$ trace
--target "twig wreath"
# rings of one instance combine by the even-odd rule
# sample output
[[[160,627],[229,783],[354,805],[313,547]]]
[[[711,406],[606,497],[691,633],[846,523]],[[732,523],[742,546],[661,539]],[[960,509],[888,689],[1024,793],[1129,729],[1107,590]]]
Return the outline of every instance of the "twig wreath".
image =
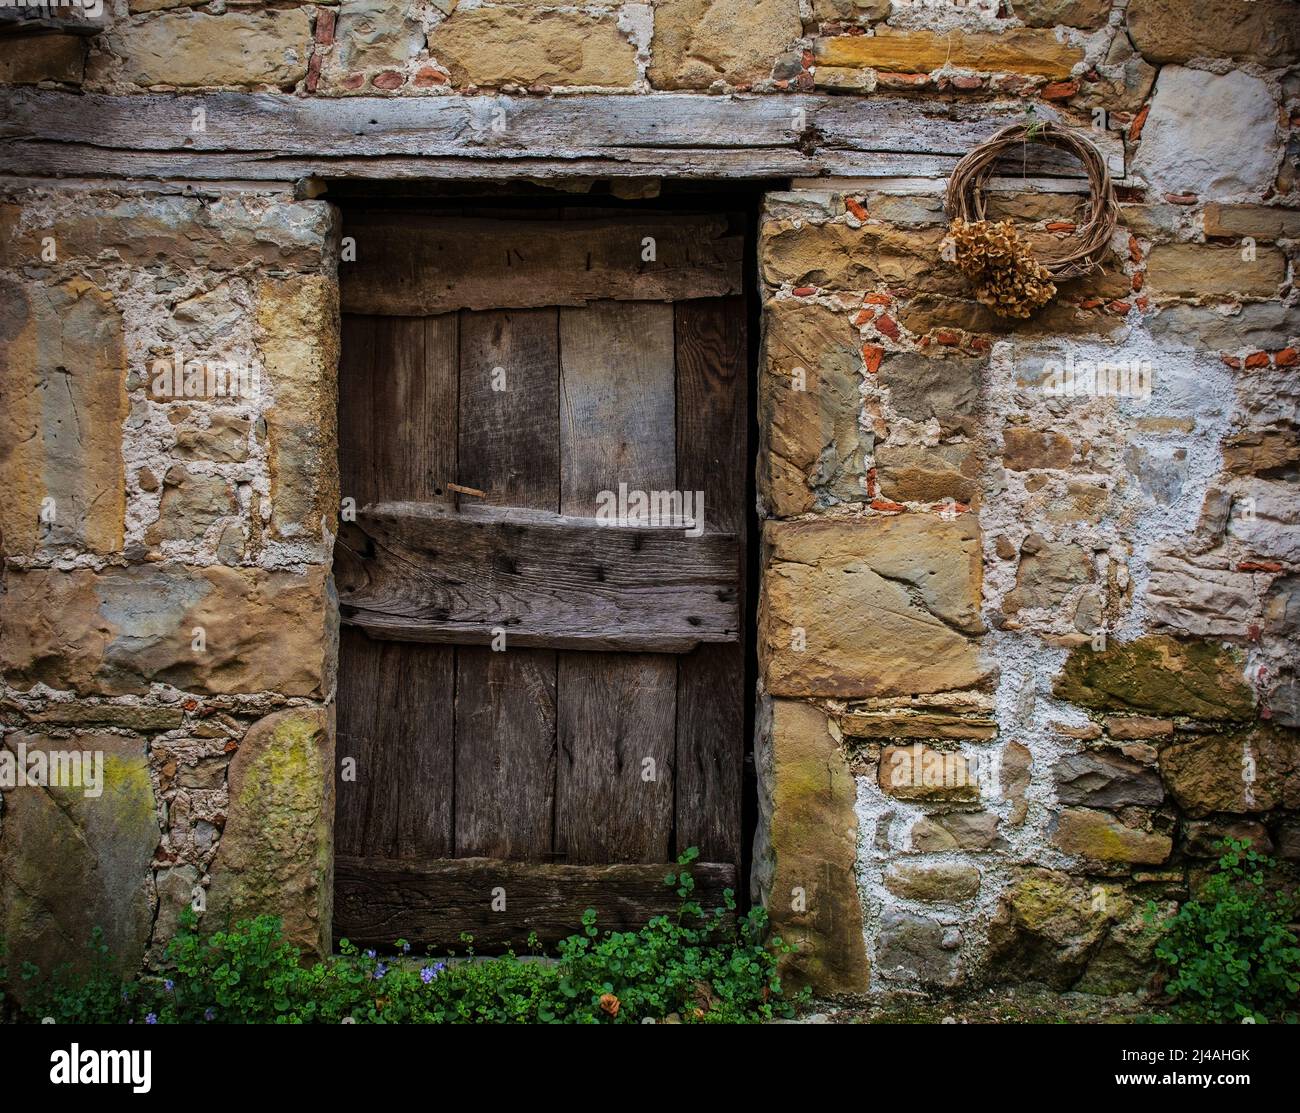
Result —
[[[971,281],[977,299],[1003,317],[1027,318],[1048,302],[1057,292],[1055,283],[1087,274],[1099,269],[1118,221],[1118,207],[1106,161],[1096,146],[1082,134],[1048,120],[1011,125],[970,151],[957,164],[947,186],[946,204],[950,219],[949,233],[942,245],[943,259],[953,263]],[[1030,143],[1040,143],[1070,152],[1081,161],[1089,179],[1090,193],[1087,218],[1054,250],[1035,253],[1009,219],[994,223],[986,219],[985,187],[1001,155]]]

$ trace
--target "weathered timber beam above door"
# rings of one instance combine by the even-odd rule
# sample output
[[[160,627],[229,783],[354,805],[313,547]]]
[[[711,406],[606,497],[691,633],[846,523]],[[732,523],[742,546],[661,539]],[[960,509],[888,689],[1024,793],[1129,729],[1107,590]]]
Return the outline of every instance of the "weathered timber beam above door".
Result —
[[[397,211],[358,214],[349,220],[348,233],[359,245],[355,262],[340,270],[343,312],[395,316],[427,316],[459,309],[496,309],[583,305],[592,300],[668,301],[726,296],[743,293],[744,236],[722,216],[641,216],[634,223],[612,219],[507,221],[436,216]],[[653,259],[646,259],[646,240],[654,241]]]
[[[343,532],[335,570],[343,620],[380,639],[489,646],[495,629],[504,629],[508,646],[685,654],[703,642],[735,642],[740,638],[737,593],[738,541],[733,535],[709,533],[689,538],[681,529],[618,527],[587,519],[513,508],[475,507],[459,513],[427,503],[380,503],[366,506]]]
[[[232,93],[120,96],[23,89],[4,91],[5,112],[0,124],[0,174],[26,177],[59,176],[292,182],[301,178],[468,179],[645,176],[673,178],[745,178],[907,175],[944,176],[960,156],[998,129],[1025,117],[1022,102],[925,104],[899,98],[864,98],[809,95],[715,96],[700,94],[589,94],[545,97],[467,96],[303,98],[282,94]],[[1042,176],[1081,176],[1076,164],[1052,149],[1033,147],[1007,171]],[[1094,135],[1115,176],[1124,174],[1122,144],[1115,133],[1097,131]],[[195,110],[202,108],[203,130],[195,130]],[[1051,107],[1038,107],[1045,119],[1055,116]]]

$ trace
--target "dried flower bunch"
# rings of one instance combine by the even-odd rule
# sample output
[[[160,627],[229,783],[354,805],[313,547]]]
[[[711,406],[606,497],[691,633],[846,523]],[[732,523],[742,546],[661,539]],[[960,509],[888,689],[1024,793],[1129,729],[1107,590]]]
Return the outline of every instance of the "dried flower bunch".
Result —
[[[949,236],[942,243],[943,258],[955,264],[972,282],[977,299],[1003,316],[1025,318],[1047,303],[1056,293],[1055,283],[1099,270],[1118,221],[1118,206],[1104,155],[1082,134],[1053,122],[1036,120],[1007,127],[965,155],[956,166],[947,186],[946,205],[951,221]],[[1000,158],[1034,142],[1064,150],[1079,158],[1089,179],[1090,193],[1087,217],[1064,242],[1060,250],[1038,257],[1009,221],[988,222],[984,189]]]
[[[1050,272],[1040,263],[1010,221],[992,222],[985,220],[970,222],[958,218],[951,223],[949,235],[944,242],[944,257],[951,260],[971,282],[977,299],[1003,317],[1026,318],[1049,301],[1057,293]]]

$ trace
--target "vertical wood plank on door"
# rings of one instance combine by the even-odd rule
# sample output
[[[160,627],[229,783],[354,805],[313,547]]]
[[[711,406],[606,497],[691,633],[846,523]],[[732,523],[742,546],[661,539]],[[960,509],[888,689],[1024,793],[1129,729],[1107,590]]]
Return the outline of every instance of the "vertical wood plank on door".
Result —
[[[341,317],[341,339],[339,377],[339,409],[338,420],[340,493],[342,498],[352,498],[358,508],[375,498],[373,487],[369,486],[374,477],[372,457],[373,441],[371,434],[373,419],[371,400],[376,335],[382,318],[346,314]]]
[[[556,656],[554,650],[510,648],[500,653],[485,647],[457,647],[455,854],[525,861],[549,860],[553,841],[556,727]],[[559,489],[557,310],[467,312],[461,314],[458,480],[485,491],[487,504],[558,511]],[[497,367],[504,378],[493,379]]]
[[[498,653],[486,648],[461,646],[457,648],[456,723],[456,791],[455,856],[499,858],[515,861],[548,861],[551,856],[555,782],[556,694],[556,656],[553,650],[516,649]]]
[[[452,853],[452,719],[453,677],[450,648],[372,640],[359,630],[343,628],[340,641],[338,759],[356,758],[356,780],[337,782],[337,853],[397,858],[446,857]]]
[[[676,714],[676,661],[670,656],[638,654],[585,654],[560,652],[557,673],[558,763],[555,836],[557,856],[570,863],[668,861],[673,825],[673,739]],[[676,480],[673,312],[671,304],[597,302],[583,308],[560,310],[560,393],[561,513],[595,517],[598,493],[626,483],[631,490],[672,489]]]
[[[705,532],[734,534],[742,539],[736,582],[742,616],[744,609],[747,435],[747,363],[744,298],[736,297],[676,302],[677,430],[677,481],[683,491],[703,491]],[[741,805],[744,743],[744,644],[705,645],[678,659],[676,754],[676,851],[697,846],[703,860],[740,862]]]
[[[339,757],[356,757],[357,781],[337,780],[339,851],[409,858],[452,853],[452,796],[454,781],[454,649],[372,641],[358,631],[345,629],[339,645]],[[443,485],[456,466],[457,319],[453,313],[432,318],[344,318],[340,392],[340,428],[342,493],[356,498],[358,507],[377,500],[447,501]]]
[[[559,508],[558,383],[558,326],[556,309],[461,312],[458,482],[486,491],[487,499],[467,498],[469,502],[555,511]]]

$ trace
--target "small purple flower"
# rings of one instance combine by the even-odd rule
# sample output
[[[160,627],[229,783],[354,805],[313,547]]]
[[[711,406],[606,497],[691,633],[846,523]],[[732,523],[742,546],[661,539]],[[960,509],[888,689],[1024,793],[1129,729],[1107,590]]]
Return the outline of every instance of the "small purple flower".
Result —
[[[157,1018],[156,1014],[152,1013],[147,1014],[145,1019],[145,1023],[149,1025],[157,1024]]]
[[[427,985],[438,975],[433,968],[426,966],[421,969],[420,974],[421,981]]]
[[[167,992],[173,992],[175,988],[175,982],[171,979],[164,979],[164,987]]]
[[[373,976],[376,980],[381,979],[386,975],[388,968],[386,964],[382,962],[379,962],[376,967]]]
[[[366,957],[372,959],[376,957],[376,951],[373,949],[369,949],[364,952]]]
[[[402,945],[402,950],[404,954],[409,954],[411,949],[411,945],[405,941]]]
[[[213,1007],[210,1006],[205,1009],[203,1016],[204,1016],[204,1020],[210,1022],[214,1020],[216,1013]]]

